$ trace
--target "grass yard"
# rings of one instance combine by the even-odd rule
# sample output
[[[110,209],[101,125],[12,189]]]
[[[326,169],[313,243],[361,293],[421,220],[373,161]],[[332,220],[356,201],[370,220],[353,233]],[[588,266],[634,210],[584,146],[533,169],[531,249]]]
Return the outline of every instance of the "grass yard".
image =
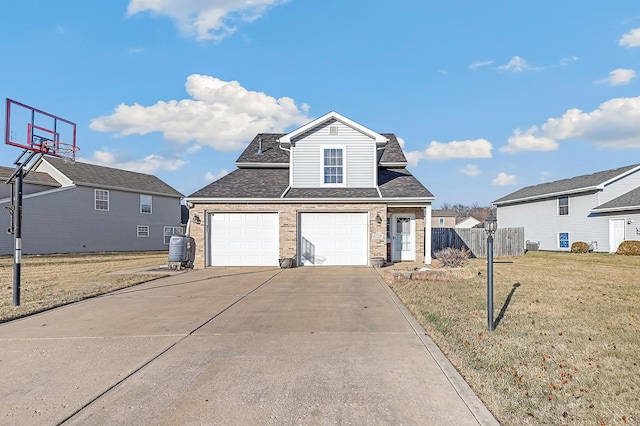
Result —
[[[487,290],[486,259],[471,259],[472,263],[482,274],[467,281],[447,282],[401,282],[390,285],[497,418],[503,425],[605,425],[640,424],[640,258],[603,254],[585,254],[529,252],[524,256],[494,260],[514,262],[494,264],[494,296],[495,318],[502,316],[494,332],[487,332]]]
[[[108,274],[111,272],[140,267],[162,265],[167,263],[167,252],[141,252],[139,253],[114,253],[23,256],[21,266],[21,304],[17,307],[13,307],[13,274],[14,268],[12,256],[0,256],[0,322],[16,318],[115,290],[158,278],[160,275],[134,274]]]

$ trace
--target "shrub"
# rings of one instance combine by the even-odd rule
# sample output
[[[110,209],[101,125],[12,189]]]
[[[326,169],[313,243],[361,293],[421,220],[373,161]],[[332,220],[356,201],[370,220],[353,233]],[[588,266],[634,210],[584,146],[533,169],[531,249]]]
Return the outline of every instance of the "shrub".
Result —
[[[586,242],[578,241],[571,244],[571,252],[574,253],[588,253],[590,248],[589,243],[588,245]]]
[[[640,255],[640,241],[629,240],[627,241],[623,241],[619,246],[615,254],[624,255],[633,255],[637,256]]]
[[[446,248],[435,253],[436,259],[441,262],[443,266],[452,268],[464,266],[467,262],[469,257],[469,251],[464,248],[460,249],[450,248]]]

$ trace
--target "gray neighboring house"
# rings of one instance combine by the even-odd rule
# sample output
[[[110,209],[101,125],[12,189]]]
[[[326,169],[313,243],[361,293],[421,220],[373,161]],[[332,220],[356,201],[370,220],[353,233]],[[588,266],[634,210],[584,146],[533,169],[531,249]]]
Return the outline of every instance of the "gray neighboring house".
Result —
[[[395,135],[375,132],[335,112],[331,112],[287,134],[258,134],[236,161],[237,169],[187,197],[186,201],[193,203],[191,233],[197,243],[196,267],[221,266],[278,266],[281,260],[293,259],[299,266],[326,265],[371,265],[374,258],[431,263],[431,205],[435,197],[406,169],[407,161]]]
[[[181,219],[181,194],[156,176],[78,162],[71,164],[57,158],[45,157],[33,172],[27,175],[24,182],[22,244],[24,254],[70,253],[88,252],[166,250],[171,235],[182,232]],[[10,206],[10,185],[2,184],[0,188],[0,222],[2,229],[0,236],[0,254],[6,255],[14,253],[14,237],[5,232],[11,225],[10,213],[5,207]],[[0,167],[0,176],[3,183],[13,172],[14,168]]]
[[[539,249],[554,251],[569,251],[573,242],[581,241],[590,244],[595,252],[615,252],[623,240],[640,240],[640,163],[619,168],[523,188],[493,202],[497,209],[498,227],[525,227],[525,240],[540,243]]]

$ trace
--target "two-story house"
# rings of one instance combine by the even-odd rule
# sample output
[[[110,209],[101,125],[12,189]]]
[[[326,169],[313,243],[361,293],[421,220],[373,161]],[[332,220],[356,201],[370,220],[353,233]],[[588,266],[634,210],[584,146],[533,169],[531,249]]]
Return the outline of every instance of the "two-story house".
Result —
[[[431,222],[432,228],[454,228],[456,224],[456,214],[455,210],[451,209],[432,209],[432,218]]]
[[[331,112],[287,134],[258,134],[235,162],[238,169],[188,196],[186,201],[193,204],[191,234],[196,240],[196,267],[219,266],[278,266],[281,259],[294,259],[298,266],[317,265],[370,265],[371,258],[383,258],[390,261],[406,261],[431,262],[431,207],[434,197],[406,168],[407,161],[395,135],[377,133],[335,112]]]
[[[115,251],[167,250],[171,235],[184,231],[181,222],[181,194],[156,176],[79,162],[67,163],[61,159],[47,156],[42,159],[37,168],[26,176],[23,188],[22,233],[22,251],[26,254],[69,253]],[[11,204],[11,185],[0,185],[0,223],[3,227],[0,236],[0,254],[5,255],[14,253],[14,237],[10,234],[12,226],[11,216],[8,208]],[[13,169],[0,166],[0,178],[4,176],[3,182],[13,173]]]
[[[524,227],[525,240],[539,243],[539,249],[553,251],[569,251],[573,242],[584,242],[590,244],[593,251],[614,253],[623,240],[640,240],[640,165],[636,164],[618,168],[526,187],[505,196],[493,202],[497,209],[498,227]]]

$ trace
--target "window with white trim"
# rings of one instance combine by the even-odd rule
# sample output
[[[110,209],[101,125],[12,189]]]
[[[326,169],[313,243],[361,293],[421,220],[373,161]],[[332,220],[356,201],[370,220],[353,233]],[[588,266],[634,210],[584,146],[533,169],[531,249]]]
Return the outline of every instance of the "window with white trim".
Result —
[[[323,177],[322,184],[326,185],[343,186],[345,182],[344,177],[344,147],[332,147],[330,148],[323,148]]]
[[[164,227],[164,244],[168,245],[170,242],[171,237],[175,235],[180,236],[184,236],[185,232],[184,227],[178,226],[180,227],[174,227],[166,226],[168,227]]]
[[[140,198],[140,212],[143,214],[151,214],[152,212],[152,196],[150,195],[142,195],[141,193]]]
[[[558,236],[558,244],[559,248],[569,248],[569,233],[559,233]]]
[[[109,190],[103,190],[95,189],[95,210],[105,211],[109,211]]]
[[[137,226],[137,237],[149,237],[149,226],[139,226],[141,225]]]
[[[569,213],[569,197],[567,196],[561,196],[559,197],[558,198],[558,215],[568,215]]]
[[[445,219],[441,217],[440,219],[439,217],[439,226],[444,226],[445,223]]]

